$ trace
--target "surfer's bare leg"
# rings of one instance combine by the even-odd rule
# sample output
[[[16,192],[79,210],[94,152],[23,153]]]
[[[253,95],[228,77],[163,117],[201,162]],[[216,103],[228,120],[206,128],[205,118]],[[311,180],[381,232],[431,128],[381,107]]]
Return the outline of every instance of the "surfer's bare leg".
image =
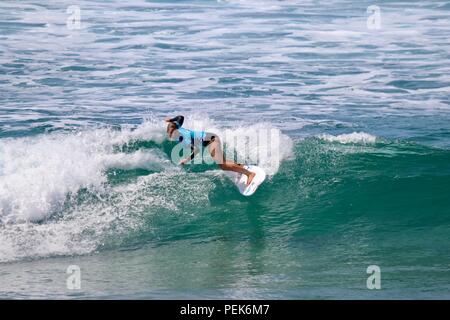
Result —
[[[247,185],[249,185],[255,176],[256,174],[244,168],[243,165],[235,163],[234,161],[225,158],[225,156],[220,145],[220,139],[216,139],[208,145],[208,149],[212,157],[222,170],[237,172],[243,174],[247,175]]]

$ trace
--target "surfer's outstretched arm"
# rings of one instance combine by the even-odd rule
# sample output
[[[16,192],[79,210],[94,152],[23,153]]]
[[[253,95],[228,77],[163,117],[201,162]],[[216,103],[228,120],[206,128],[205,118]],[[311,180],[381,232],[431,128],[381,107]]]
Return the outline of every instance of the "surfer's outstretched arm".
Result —
[[[193,146],[191,146],[191,153],[189,157],[184,159],[179,162],[180,165],[183,165],[194,159],[195,155],[198,154],[199,150],[197,147]]]

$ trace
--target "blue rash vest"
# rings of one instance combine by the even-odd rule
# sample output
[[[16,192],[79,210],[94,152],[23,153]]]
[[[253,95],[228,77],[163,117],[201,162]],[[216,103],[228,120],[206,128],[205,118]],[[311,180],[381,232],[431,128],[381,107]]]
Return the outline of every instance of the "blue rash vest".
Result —
[[[179,141],[188,146],[195,146],[202,145],[204,139],[205,139],[206,135],[205,131],[196,131],[187,129],[180,127],[178,130],[180,135],[179,137]]]

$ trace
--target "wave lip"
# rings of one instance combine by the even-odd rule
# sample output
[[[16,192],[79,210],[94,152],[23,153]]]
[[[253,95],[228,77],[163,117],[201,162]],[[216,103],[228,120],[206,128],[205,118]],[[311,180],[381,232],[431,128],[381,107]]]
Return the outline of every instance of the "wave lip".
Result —
[[[318,136],[318,138],[329,142],[337,142],[343,144],[356,144],[360,143],[365,144],[372,144],[376,142],[377,138],[377,137],[367,133],[363,132],[354,132],[347,134],[343,134],[335,136],[330,134],[322,134]]]

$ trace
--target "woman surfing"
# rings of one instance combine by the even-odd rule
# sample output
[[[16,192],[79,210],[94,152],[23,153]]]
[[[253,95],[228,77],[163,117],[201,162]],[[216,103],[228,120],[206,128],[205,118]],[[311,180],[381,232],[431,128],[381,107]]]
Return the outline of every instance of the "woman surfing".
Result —
[[[247,175],[247,180],[246,184],[249,186],[256,174],[244,168],[243,164],[238,164],[233,161],[226,158],[223,152],[220,139],[216,134],[203,131],[196,131],[188,129],[182,127],[184,120],[184,116],[177,116],[173,118],[166,118],[165,121],[168,122],[167,129],[167,133],[170,139],[189,146],[191,150],[190,156],[180,161],[179,165],[183,165],[194,159],[195,155],[203,148],[207,147],[210,154],[213,159],[222,170],[231,171]]]

